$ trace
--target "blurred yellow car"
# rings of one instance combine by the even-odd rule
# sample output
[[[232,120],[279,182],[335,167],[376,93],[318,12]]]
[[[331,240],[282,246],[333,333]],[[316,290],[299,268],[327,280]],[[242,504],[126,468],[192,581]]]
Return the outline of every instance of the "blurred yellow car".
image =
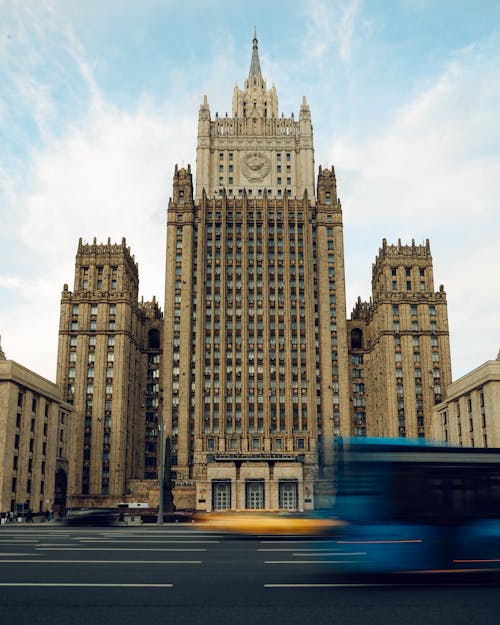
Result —
[[[315,535],[328,533],[342,525],[341,521],[333,518],[313,516],[306,513],[289,513],[257,512],[247,511],[241,512],[225,511],[196,515],[195,521],[200,522],[203,529],[208,529],[220,532],[253,535],[261,534],[276,535]]]

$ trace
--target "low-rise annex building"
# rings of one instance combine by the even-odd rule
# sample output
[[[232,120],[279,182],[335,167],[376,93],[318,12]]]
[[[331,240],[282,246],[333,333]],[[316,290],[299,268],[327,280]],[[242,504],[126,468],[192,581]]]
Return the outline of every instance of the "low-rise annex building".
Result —
[[[72,406],[63,401],[59,388],[53,383],[14,361],[7,360],[0,346],[0,512],[3,517],[7,512],[19,514],[29,510],[34,513],[52,512],[62,513],[66,505],[67,459],[65,432],[72,413]]]
[[[454,445],[476,447],[500,447],[500,351],[495,360],[490,360],[453,382],[447,389],[447,399],[435,406],[433,413],[433,438],[439,441],[446,442]]]

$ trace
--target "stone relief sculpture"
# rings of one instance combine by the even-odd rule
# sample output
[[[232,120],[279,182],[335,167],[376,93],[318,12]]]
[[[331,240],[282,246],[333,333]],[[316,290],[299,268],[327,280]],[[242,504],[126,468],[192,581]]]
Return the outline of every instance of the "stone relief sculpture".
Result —
[[[249,182],[257,182],[261,181],[266,177],[270,170],[270,160],[266,155],[260,152],[248,152],[242,156],[241,164],[242,172]]]

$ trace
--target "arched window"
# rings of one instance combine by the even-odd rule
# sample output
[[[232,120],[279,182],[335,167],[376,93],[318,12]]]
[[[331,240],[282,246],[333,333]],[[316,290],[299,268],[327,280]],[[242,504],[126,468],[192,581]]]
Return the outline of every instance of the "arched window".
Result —
[[[358,349],[363,347],[363,333],[361,329],[359,328],[355,328],[351,330],[351,348],[354,349]]]
[[[160,347],[160,333],[158,329],[151,329],[148,334],[148,348],[151,349],[159,349]]]

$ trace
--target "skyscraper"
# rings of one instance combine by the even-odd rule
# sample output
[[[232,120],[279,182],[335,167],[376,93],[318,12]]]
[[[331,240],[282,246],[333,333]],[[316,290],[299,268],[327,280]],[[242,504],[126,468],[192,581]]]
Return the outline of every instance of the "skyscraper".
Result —
[[[168,207],[164,344],[164,398],[166,426],[171,436],[171,464],[174,500],[179,507],[226,508],[313,508],[320,466],[329,458],[335,428],[346,434],[350,433],[348,380],[347,355],[342,219],[334,171],[320,169],[315,186],[313,136],[310,109],[304,97],[298,119],[280,117],[275,86],[268,90],[260,68],[257,40],[254,36],[250,69],[242,90],[235,86],[232,116],[212,119],[206,96],[199,110],[196,186],[189,168],[175,170],[173,196]]]

